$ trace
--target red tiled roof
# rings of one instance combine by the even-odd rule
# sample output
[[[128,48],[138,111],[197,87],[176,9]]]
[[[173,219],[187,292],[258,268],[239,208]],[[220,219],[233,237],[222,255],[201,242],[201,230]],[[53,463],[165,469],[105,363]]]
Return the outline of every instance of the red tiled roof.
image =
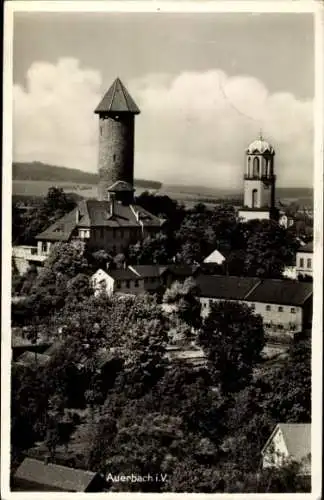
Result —
[[[119,78],[117,78],[109,89],[106,93],[101,101],[95,110],[95,113],[99,114],[102,113],[124,113],[139,114],[140,110]]]

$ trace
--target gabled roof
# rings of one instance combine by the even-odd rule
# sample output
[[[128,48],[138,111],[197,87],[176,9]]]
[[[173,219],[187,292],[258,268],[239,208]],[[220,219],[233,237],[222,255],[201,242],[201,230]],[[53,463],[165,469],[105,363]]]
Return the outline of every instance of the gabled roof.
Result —
[[[244,300],[250,291],[260,283],[258,278],[215,275],[200,275],[195,279],[200,290],[200,295],[203,297],[207,297],[228,300]]]
[[[122,113],[139,114],[140,110],[119,78],[116,79],[106,93],[94,112],[98,114],[103,113]]]
[[[225,259],[226,260],[225,252],[220,251],[222,250],[216,249],[207,256],[206,257],[203,262],[206,263],[214,263],[216,257],[217,259],[222,258],[224,262]]]
[[[97,473],[78,469],[75,469],[51,463],[46,464],[42,461],[31,458],[25,458],[16,471],[14,478],[17,480],[22,480],[47,487],[49,491],[53,488],[57,490],[75,492],[82,492],[86,491],[90,484],[97,475]]]
[[[288,452],[291,458],[299,461],[307,457],[311,452],[311,423],[278,423],[275,427],[269,438],[261,451],[262,455],[271,443],[273,438],[280,428],[282,433]]]
[[[43,232],[36,236],[36,239],[39,239],[49,241],[68,242],[76,226],[76,219],[77,207],[70,212],[51,225]]]
[[[312,295],[313,287],[312,283],[289,280],[269,279],[265,279],[245,297],[249,302],[259,302],[273,304],[297,306],[302,306],[308,298]]]
[[[196,279],[197,285],[199,286],[202,297],[214,298],[228,300],[244,300],[250,302],[256,302],[272,304],[298,306],[302,306],[308,298],[312,296],[312,283],[288,280],[270,279],[260,280],[259,278],[216,275],[206,275],[200,274]]]
[[[82,200],[75,209],[57,221],[44,231],[35,237],[36,239],[48,241],[69,241],[73,232],[78,228],[107,227],[115,228],[130,227],[161,227],[165,221],[150,213],[138,205],[127,205],[117,202],[114,203],[114,208],[113,215],[110,214],[111,202],[107,201],[89,200]]]

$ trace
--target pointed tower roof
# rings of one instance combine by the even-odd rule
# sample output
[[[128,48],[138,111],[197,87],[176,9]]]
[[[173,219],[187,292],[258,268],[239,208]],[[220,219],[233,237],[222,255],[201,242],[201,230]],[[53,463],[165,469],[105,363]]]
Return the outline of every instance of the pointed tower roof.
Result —
[[[104,96],[100,103],[97,107],[94,112],[98,114],[103,113],[124,113],[139,114],[140,111],[136,104],[119,78],[116,79],[111,86]]]

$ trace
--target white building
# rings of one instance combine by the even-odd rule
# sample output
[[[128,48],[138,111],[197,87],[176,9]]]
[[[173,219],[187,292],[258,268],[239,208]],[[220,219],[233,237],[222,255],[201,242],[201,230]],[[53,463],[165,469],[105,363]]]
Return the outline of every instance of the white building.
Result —
[[[296,272],[297,276],[300,275],[313,277],[313,242],[309,243],[299,248],[296,255]]]
[[[223,264],[223,263],[226,259],[224,255],[217,249],[215,249],[212,253],[205,258],[203,262],[206,263],[211,263],[219,265]]]
[[[265,332],[270,335],[284,334],[290,336],[305,329],[310,329],[312,320],[312,283],[294,281],[270,279],[260,280],[259,278],[213,275],[200,275],[195,279],[200,290],[200,299],[202,306],[202,317],[208,316],[213,302],[228,301],[235,301],[247,304],[255,313],[262,316]]]
[[[292,461],[300,462],[301,466],[301,474],[307,476],[311,476],[311,424],[307,423],[278,423],[275,427],[269,438],[261,451],[263,468],[276,467],[280,467],[285,465]]]

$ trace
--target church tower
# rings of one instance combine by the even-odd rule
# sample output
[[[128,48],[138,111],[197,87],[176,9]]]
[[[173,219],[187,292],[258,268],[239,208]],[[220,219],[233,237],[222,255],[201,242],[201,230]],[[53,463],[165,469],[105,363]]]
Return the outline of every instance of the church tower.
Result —
[[[253,219],[270,219],[275,218],[275,185],[276,177],[274,173],[274,160],[275,152],[272,146],[260,135],[259,139],[252,142],[246,150],[245,161],[244,186],[244,205],[239,212],[239,217],[245,221]]]
[[[134,186],[134,136],[135,116],[141,112],[119,78],[117,78],[104,96],[94,112],[99,115],[99,148],[98,171],[99,175],[98,194],[98,200],[103,201],[108,200],[112,197],[117,198],[121,201],[131,203],[133,198]]]

